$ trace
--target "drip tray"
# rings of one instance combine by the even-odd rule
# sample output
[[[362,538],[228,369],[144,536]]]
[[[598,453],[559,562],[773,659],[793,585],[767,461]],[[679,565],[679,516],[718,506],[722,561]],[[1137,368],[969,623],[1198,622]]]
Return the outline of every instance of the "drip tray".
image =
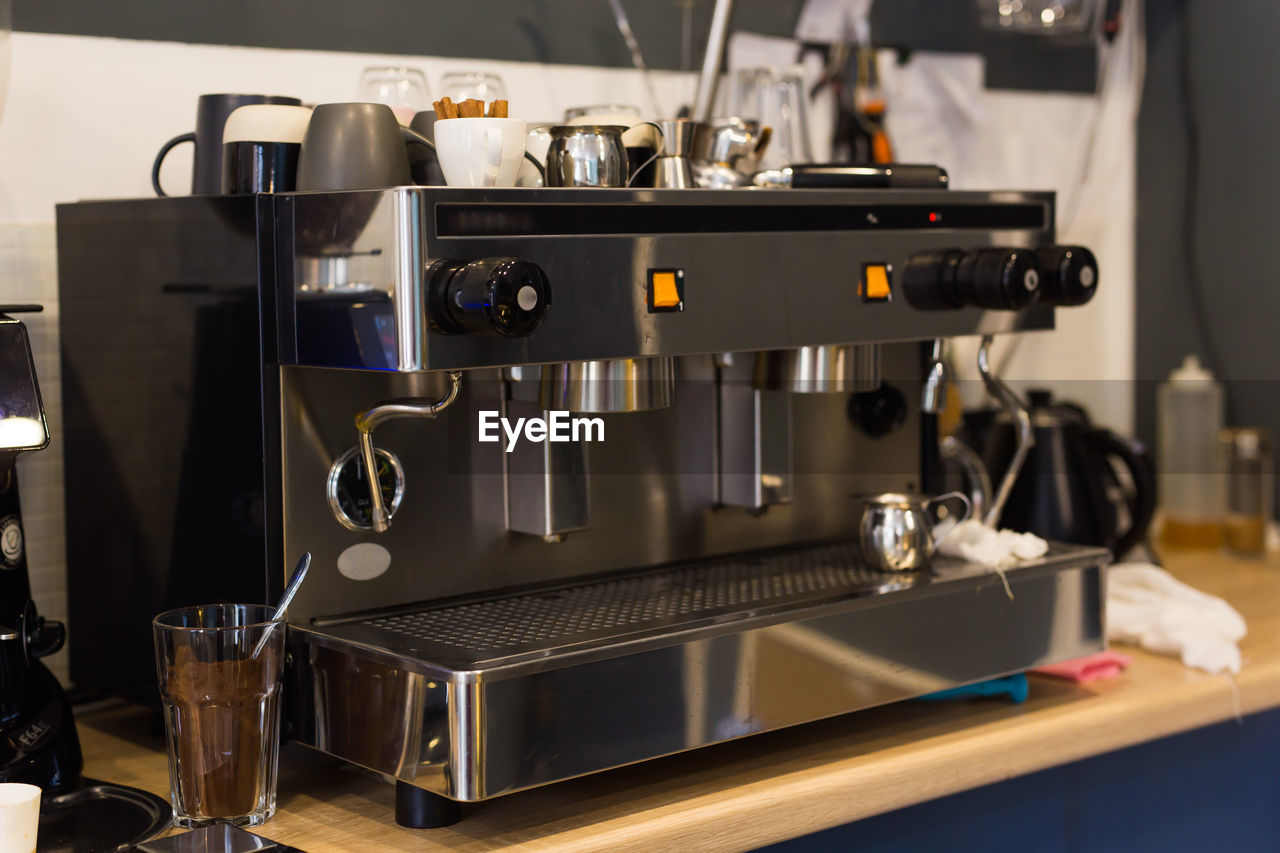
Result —
[[[731,557],[564,585],[290,627],[296,681],[293,737],[320,750],[457,800],[476,800],[749,734],[828,717],[1102,650],[1105,550],[1055,545],[1043,559],[1006,572],[1012,599],[999,578],[985,569],[942,560],[931,573],[880,574],[863,567],[853,543],[835,543]]]
[[[317,620],[315,630],[327,636],[382,650],[448,671],[475,670],[497,675],[501,671],[537,669],[638,650],[646,645],[670,643],[692,632],[732,630],[798,618],[801,612],[825,606],[869,606],[886,596],[935,593],[1000,581],[992,572],[954,559],[935,558],[935,572],[883,573],[864,566],[856,543],[843,542],[734,556],[595,581],[379,613],[371,616]],[[1012,578],[1099,560],[1099,550],[1056,544],[1044,558],[1009,571]]]

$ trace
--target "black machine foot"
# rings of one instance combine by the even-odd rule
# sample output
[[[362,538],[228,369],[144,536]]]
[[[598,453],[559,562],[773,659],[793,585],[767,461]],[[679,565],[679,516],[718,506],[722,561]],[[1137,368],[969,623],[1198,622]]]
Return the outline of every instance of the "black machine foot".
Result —
[[[395,817],[398,825],[414,828],[436,828],[453,825],[462,819],[460,803],[397,779],[396,786],[396,796]]]

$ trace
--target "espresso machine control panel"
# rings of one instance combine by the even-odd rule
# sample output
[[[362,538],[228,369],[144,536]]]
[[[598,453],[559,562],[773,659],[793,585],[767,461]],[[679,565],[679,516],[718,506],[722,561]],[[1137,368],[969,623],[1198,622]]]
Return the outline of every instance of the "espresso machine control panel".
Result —
[[[1052,305],[1079,298],[1080,271],[1090,269],[1082,251],[1057,250],[1043,261],[1038,253],[1052,245],[1052,193],[960,193],[938,190],[782,190],[747,192],[684,190],[465,189],[416,187],[362,192],[276,195],[277,255],[283,260],[281,364],[408,372],[793,348],[800,346],[898,341],[1052,328]]]

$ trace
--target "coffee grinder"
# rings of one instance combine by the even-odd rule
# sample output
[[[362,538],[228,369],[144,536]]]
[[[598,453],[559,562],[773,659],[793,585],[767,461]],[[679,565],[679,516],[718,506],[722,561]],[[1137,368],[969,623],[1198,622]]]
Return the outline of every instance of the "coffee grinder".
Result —
[[[39,305],[0,305],[0,782],[26,782],[52,792],[67,788],[78,779],[83,762],[71,706],[58,680],[39,659],[60,650],[66,637],[64,625],[40,617],[31,598],[15,462],[18,452],[40,450],[49,444],[49,436],[26,327],[8,314],[42,310]]]

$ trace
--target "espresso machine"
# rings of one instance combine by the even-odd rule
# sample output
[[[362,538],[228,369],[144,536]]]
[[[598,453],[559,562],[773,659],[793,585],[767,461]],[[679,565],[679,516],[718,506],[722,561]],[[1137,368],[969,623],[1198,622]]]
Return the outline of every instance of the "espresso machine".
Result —
[[[1060,545],[1003,576],[939,557],[932,572],[873,572],[859,557],[858,524],[865,495],[939,490],[933,345],[940,338],[1048,331],[1068,291],[1054,266],[1054,195],[1042,192],[955,192],[930,189],[482,189],[402,187],[371,191],[80,203],[58,207],[69,524],[82,538],[69,552],[72,629],[119,637],[112,649],[73,647],[72,678],[116,691],[150,690],[148,618],[165,606],[223,600],[270,601],[303,551],[314,554],[310,575],[291,607],[290,738],[398,780],[398,819],[424,826],[456,819],[456,805],[725,740],[858,710],[1101,650],[1104,549]],[[104,508],[100,488],[109,482],[117,498]]]
[[[39,659],[60,650],[66,637],[63,624],[40,617],[32,600],[15,461],[18,452],[42,450],[50,440],[26,328],[9,314],[42,310],[40,305],[0,305],[0,782],[21,782],[41,786],[46,792],[62,791],[78,781],[83,760],[71,707],[58,680]]]

